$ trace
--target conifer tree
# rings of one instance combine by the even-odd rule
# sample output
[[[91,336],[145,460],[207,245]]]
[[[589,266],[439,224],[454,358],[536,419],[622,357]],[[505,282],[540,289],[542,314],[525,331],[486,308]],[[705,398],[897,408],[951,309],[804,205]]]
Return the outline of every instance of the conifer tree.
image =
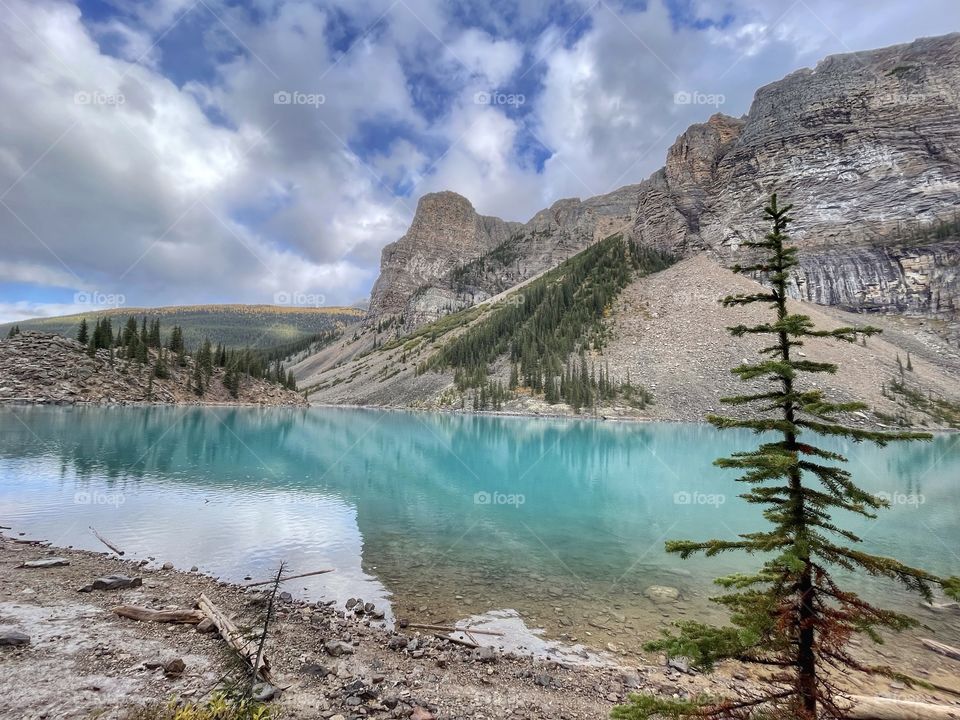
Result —
[[[192,386],[195,393],[199,396],[203,396],[204,392],[204,376],[200,362],[196,361],[195,360],[192,378]]]
[[[88,324],[85,317],[81,319],[76,339],[79,343],[85,346],[87,345],[89,339],[89,335]]]
[[[20,329],[18,325],[13,325],[8,332],[7,338],[10,339],[20,334]]]
[[[839,510],[870,518],[889,503],[857,487],[848,471],[837,465],[846,458],[813,444],[807,435],[831,436],[883,445],[891,441],[928,439],[930,435],[908,432],[883,433],[844,425],[838,415],[866,407],[858,402],[838,403],[827,400],[822,391],[801,386],[801,373],[835,373],[836,365],[794,357],[806,338],[827,338],[854,343],[857,337],[879,333],[875,327],[816,329],[809,317],[787,311],[787,289],[791,268],[797,264],[797,248],[786,245],[790,206],[779,208],[775,194],[765,212],[773,227],[764,239],[745,243],[760,252],[757,262],[733,270],[765,275],[770,289],[724,298],[726,308],[763,302],[775,313],[770,322],[728,328],[733,336],[758,335],[773,338],[759,361],[732,368],[743,381],[762,380],[771,384],[764,391],[723,399],[728,405],[756,407],[755,419],[707,416],[718,429],[738,428],[776,435],[755,449],[716,460],[718,467],[742,469],[740,480],[751,488],[741,498],[765,508],[764,516],[773,527],[728,541],[670,541],[666,549],[684,558],[702,551],[707,557],[734,550],[767,557],[759,571],[720,578],[715,582],[728,592],[715,600],[730,611],[730,625],[719,629],[696,621],[677,622],[678,631],[647,647],[689,657],[695,666],[707,671],[724,658],[759,664],[773,671],[769,684],[758,697],[689,701],[634,695],[630,704],[614,709],[613,718],[637,720],[653,717],[743,718],[751,715],[798,720],[846,717],[838,701],[835,673],[866,672],[924,685],[886,666],[867,665],[850,654],[850,638],[860,632],[877,641],[882,630],[899,631],[918,624],[908,615],[876,607],[836,583],[832,570],[855,571],[897,582],[929,601],[938,586],[951,596],[960,595],[960,578],[945,578],[854,547],[861,539],[838,524],[834,516]]]

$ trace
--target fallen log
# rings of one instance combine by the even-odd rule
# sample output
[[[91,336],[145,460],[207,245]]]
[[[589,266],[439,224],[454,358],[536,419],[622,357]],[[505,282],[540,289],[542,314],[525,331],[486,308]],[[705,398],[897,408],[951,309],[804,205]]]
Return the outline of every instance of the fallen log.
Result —
[[[201,611],[192,609],[158,610],[136,606],[123,605],[112,608],[112,612],[119,616],[143,622],[175,623],[182,624],[198,624],[206,617]]]
[[[846,712],[846,717],[850,720],[960,720],[960,707],[876,697],[862,696],[855,695],[850,698],[852,704]]]
[[[412,623],[401,621],[399,626],[402,628],[420,629],[443,632],[456,632],[478,634],[502,637],[505,634],[501,632],[481,630],[473,627],[463,628],[426,624]]]
[[[68,559],[55,557],[28,561],[23,562],[16,566],[17,568],[34,569],[50,568],[55,567],[67,566],[70,564]]]
[[[226,642],[262,680],[272,684],[268,659],[264,655],[258,667],[257,661],[258,644],[255,640],[244,635],[228,616],[209,599],[206,595],[201,593],[198,603],[199,611],[213,622]]]
[[[949,658],[960,661],[960,649],[931,639],[921,638],[920,640],[922,644],[930,650],[936,653]]]
[[[95,528],[89,525],[89,528],[94,536],[102,543],[119,556],[123,556],[125,553],[99,534]]]
[[[325,569],[291,576],[282,577],[280,580],[282,582],[290,580],[313,576],[333,572],[333,569]],[[272,578],[270,579],[246,584],[241,587],[248,588],[255,587],[275,583],[277,578]]]

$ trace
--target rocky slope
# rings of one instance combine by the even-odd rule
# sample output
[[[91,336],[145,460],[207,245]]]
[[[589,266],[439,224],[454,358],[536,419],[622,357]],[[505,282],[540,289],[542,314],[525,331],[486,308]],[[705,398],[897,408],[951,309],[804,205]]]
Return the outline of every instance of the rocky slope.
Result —
[[[171,364],[170,377],[166,379],[150,378],[150,373],[134,362],[123,360],[110,361],[109,350],[98,350],[95,357],[90,357],[81,343],[58,335],[25,331],[16,336],[0,341],[0,402],[71,403],[117,403],[148,402],[186,404],[251,404],[285,406],[304,406],[308,403],[301,394],[286,390],[275,384],[245,376],[242,380],[238,399],[233,398],[223,384],[223,369],[215,367],[209,386],[201,398],[188,388],[193,369],[191,357],[184,369]]]
[[[424,197],[408,235],[384,250],[381,275],[374,290],[371,314],[402,313],[408,329],[498,293],[551,267],[598,238],[623,229],[640,243],[661,248],[682,257],[705,251],[727,264],[743,257],[742,245],[759,226],[753,221],[770,193],[776,191],[800,210],[793,237],[805,252],[794,286],[795,297],[856,311],[907,313],[943,321],[947,338],[960,341],[956,325],[960,312],[960,229],[956,222],[960,194],[960,33],[878,50],[827,57],[814,69],[800,70],[757,91],[749,113],[740,119],[718,114],[684,132],[668,151],[665,166],[645,181],[596,198],[561,200],[523,225],[478,216],[464,198],[449,192]]]
[[[621,382],[628,377],[652,391],[653,403],[642,409],[623,403],[595,408],[596,415],[608,418],[698,421],[709,411],[737,414],[738,408],[723,408],[719,398],[748,391],[728,369],[756,356],[762,341],[752,337],[732,338],[725,329],[732,324],[758,322],[765,317],[764,307],[724,308],[718,300],[730,293],[759,291],[757,282],[727,270],[705,254],[697,254],[661,272],[633,280],[613,306],[609,322],[611,340],[602,353],[594,352],[587,357],[592,363],[608,366],[612,377]],[[839,372],[818,382],[835,400],[865,400],[874,411],[849,418],[854,424],[883,425],[903,421],[919,426],[946,427],[950,422],[929,408],[918,407],[901,394],[890,392],[894,377],[925,396],[943,399],[960,413],[960,353],[936,334],[906,320],[870,317],[870,322],[885,331],[865,346],[822,340],[808,342],[804,352],[812,360],[838,363]],[[418,373],[416,368],[471,323],[482,321],[485,305],[461,315],[464,323],[450,323],[449,329],[427,324],[421,333],[373,348],[373,329],[331,346],[292,369],[314,403],[452,410],[471,405],[456,388],[452,371]],[[574,410],[565,404],[547,404],[542,398],[521,390],[503,406],[506,413],[574,416]],[[790,310],[807,314],[822,328],[863,324],[863,316],[796,300]],[[510,368],[503,360],[493,368],[493,376],[507,382]],[[912,369],[901,374],[898,363],[906,365],[909,353]]]

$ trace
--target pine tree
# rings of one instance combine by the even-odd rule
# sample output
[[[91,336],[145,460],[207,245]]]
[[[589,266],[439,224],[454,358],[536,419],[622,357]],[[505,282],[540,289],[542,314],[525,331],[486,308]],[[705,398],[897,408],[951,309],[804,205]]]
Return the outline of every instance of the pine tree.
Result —
[[[200,362],[195,360],[192,378],[192,387],[195,393],[199,396],[203,396],[205,388],[204,387],[204,377],[202,368]]]
[[[18,325],[13,325],[8,332],[7,338],[10,339],[20,334],[20,329]]]
[[[848,471],[836,465],[845,457],[800,439],[806,433],[884,444],[891,441],[928,439],[929,435],[909,432],[885,433],[845,426],[836,415],[864,408],[862,403],[833,403],[819,390],[802,388],[798,381],[801,373],[835,373],[834,364],[794,358],[794,349],[802,347],[804,338],[817,337],[853,342],[860,336],[879,333],[872,327],[817,330],[807,316],[787,312],[787,289],[791,268],[797,264],[796,248],[785,245],[789,207],[779,208],[775,194],[765,212],[774,227],[762,240],[745,243],[763,254],[755,263],[733,270],[766,275],[770,288],[752,294],[729,296],[722,301],[726,308],[764,302],[776,312],[773,321],[753,326],[740,325],[728,328],[733,336],[772,336],[771,345],[761,351],[765,358],[732,369],[743,381],[766,380],[772,385],[766,391],[723,399],[730,406],[758,406],[756,419],[707,416],[718,429],[738,428],[777,435],[755,449],[716,460],[716,466],[743,470],[740,480],[752,488],[741,497],[766,508],[763,514],[773,527],[728,541],[670,541],[666,549],[685,558],[700,551],[708,556],[734,550],[767,556],[758,572],[728,576],[715,581],[729,592],[715,600],[730,611],[731,625],[719,629],[694,621],[676,622],[677,630],[647,648],[690,657],[694,665],[707,671],[724,658],[759,664],[773,671],[769,687],[758,697],[688,701],[633,695],[630,705],[615,708],[612,717],[627,720],[656,717],[744,718],[755,711],[764,717],[808,720],[845,717],[837,703],[838,689],[828,671],[863,672],[924,684],[885,666],[866,665],[850,655],[850,637],[862,632],[875,641],[882,630],[898,631],[918,624],[908,615],[878,608],[837,585],[831,570],[857,571],[898,582],[930,601],[937,585],[953,596],[960,595],[960,578],[944,578],[852,547],[861,539],[834,523],[833,514],[840,510],[871,518],[889,503],[857,487]]]
[[[89,335],[88,324],[85,317],[81,319],[76,339],[79,343],[86,346],[89,340]]]

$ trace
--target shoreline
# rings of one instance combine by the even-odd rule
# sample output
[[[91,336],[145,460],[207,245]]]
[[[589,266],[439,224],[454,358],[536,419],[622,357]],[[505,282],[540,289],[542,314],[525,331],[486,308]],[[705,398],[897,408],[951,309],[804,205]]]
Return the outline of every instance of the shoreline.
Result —
[[[255,626],[262,621],[267,592],[196,572],[119,557],[113,553],[59,547],[0,534],[0,628],[29,634],[29,645],[0,648],[0,715],[25,718],[129,718],[139,707],[166,704],[171,698],[200,702],[216,689],[235,662],[216,632],[202,632],[199,626],[140,622],[119,617],[110,610],[120,604],[161,609],[190,609],[202,592],[239,623]],[[270,705],[285,718],[416,718],[420,720],[507,716],[524,720],[560,717],[570,720],[600,720],[633,692],[691,698],[707,693],[740,696],[764,680],[761,670],[727,662],[708,677],[662,656],[636,658],[630,663],[581,664],[502,648],[508,643],[494,636],[474,634],[479,647],[467,648],[441,633],[410,628],[398,630],[356,604],[353,611],[325,603],[281,597],[266,647],[275,688],[282,688]],[[876,684],[853,683],[849,691],[913,701],[960,705],[955,695]],[[95,579],[114,573],[142,579],[142,586],[118,590],[77,592]],[[26,560],[62,558],[68,565],[41,569],[17,567]],[[183,660],[185,669],[175,674],[163,669],[173,659]]]
[[[0,715],[28,718],[83,717],[123,718],[139,705],[165,703],[171,698],[198,699],[213,689],[230,664],[217,633],[202,633],[190,625],[162,625],[119,618],[109,610],[119,604],[187,610],[202,591],[226,611],[252,623],[263,608],[265,593],[196,572],[149,566],[108,553],[67,548],[0,535],[0,625],[29,634],[30,645],[1,648]],[[493,637],[476,635],[480,648],[467,648],[427,631],[395,631],[387,623],[342,608],[287,598],[281,599],[267,650],[277,686],[285,688],[275,703],[284,718],[349,718],[362,706],[367,717],[402,718],[421,707],[419,718],[465,718],[492,712],[495,717],[596,719],[608,717],[610,709],[633,691],[680,692],[682,686],[717,687],[717,683],[664,666],[576,665],[499,650]],[[110,573],[142,578],[142,587],[78,594],[80,587]],[[22,561],[53,557],[65,559],[69,565],[42,569],[15,567]],[[164,674],[161,661],[183,658],[187,670],[175,677]],[[15,691],[29,681],[32,692],[27,699]]]
[[[197,402],[95,401],[42,400],[15,398],[0,399],[0,407],[19,407],[36,406],[59,407],[179,407],[265,409],[269,408],[298,410],[323,409],[339,409],[448,415],[453,416],[478,416],[494,418],[513,419],[565,420],[575,422],[599,422],[621,424],[685,424],[709,427],[709,422],[701,418],[695,420],[689,419],[595,415],[574,415],[563,413],[524,412],[520,411],[468,410],[387,405],[366,405],[347,403],[320,403],[307,400],[304,404],[290,404],[235,402]],[[911,427],[907,429],[939,435],[954,435],[960,433],[960,428],[942,427]],[[896,432],[898,428],[876,423],[866,423],[882,431]]]

